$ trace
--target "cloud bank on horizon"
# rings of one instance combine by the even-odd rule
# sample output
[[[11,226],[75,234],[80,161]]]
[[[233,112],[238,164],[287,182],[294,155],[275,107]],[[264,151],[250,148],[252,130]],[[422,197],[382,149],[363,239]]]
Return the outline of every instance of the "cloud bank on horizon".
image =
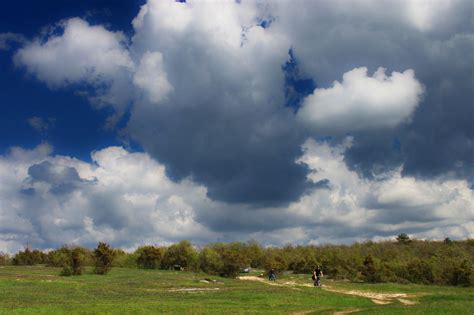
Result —
[[[147,243],[166,243],[188,238],[197,242],[255,239],[265,244],[343,242],[372,238],[387,238],[402,232],[425,238],[474,238],[474,195],[471,185],[474,174],[473,42],[472,7],[469,1],[430,2],[426,1],[318,1],[299,6],[289,3],[233,1],[215,3],[148,0],[134,19],[132,36],[76,17],[63,20],[39,37],[30,40],[22,39],[22,47],[15,52],[14,63],[50,88],[72,90],[85,95],[94,108],[111,107],[115,112],[106,123],[121,135],[140,144],[145,152],[131,152],[119,147],[96,148],[91,163],[53,154],[51,145],[43,144],[32,150],[14,148],[0,157],[1,197],[0,250],[14,251],[27,242],[45,248],[67,243],[92,244],[102,239],[127,248]],[[310,79],[316,84],[308,93],[300,91],[297,82]],[[300,102],[289,104],[290,91]],[[126,116],[126,127],[116,126]],[[295,71],[288,73],[289,63]]]

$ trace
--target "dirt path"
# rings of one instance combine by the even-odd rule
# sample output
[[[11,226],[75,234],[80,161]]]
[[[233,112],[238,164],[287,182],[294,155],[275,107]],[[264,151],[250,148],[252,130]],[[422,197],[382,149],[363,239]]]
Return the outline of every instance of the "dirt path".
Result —
[[[169,289],[168,292],[195,292],[212,291],[217,291],[222,289],[220,288],[178,288],[174,289]]]
[[[407,299],[415,297],[404,293],[382,293],[366,291],[337,289],[330,287],[326,286],[322,289],[332,292],[363,297],[371,299],[372,302],[380,305],[389,304],[397,300],[404,305],[413,305],[418,303]]]
[[[354,308],[350,308],[345,310],[334,312],[333,315],[342,315],[354,313],[362,310],[363,309]]]
[[[404,305],[413,305],[419,303],[409,299],[414,297],[413,295],[409,295],[405,293],[382,293],[366,291],[352,290],[337,289],[330,286],[325,285],[321,288],[324,290],[337,293],[358,296],[368,298],[374,303],[380,305],[388,304],[392,303],[397,300]],[[293,281],[284,281],[274,282],[268,281],[262,277],[250,276],[241,276],[236,279],[247,281],[254,281],[263,282],[270,285],[281,286],[288,286],[293,287],[298,286],[309,287],[313,287],[313,285],[308,283],[297,283]],[[355,312],[359,310],[346,310],[349,312]],[[343,312],[338,314],[344,314]]]
[[[314,285],[308,284],[304,284],[298,283],[294,281],[285,281],[279,280],[278,282],[274,281],[269,281],[262,277],[252,276],[239,276],[241,277],[237,277],[237,279],[247,281],[254,281],[263,282],[269,285],[280,286],[288,286],[292,287],[297,286],[306,286],[311,287]]]

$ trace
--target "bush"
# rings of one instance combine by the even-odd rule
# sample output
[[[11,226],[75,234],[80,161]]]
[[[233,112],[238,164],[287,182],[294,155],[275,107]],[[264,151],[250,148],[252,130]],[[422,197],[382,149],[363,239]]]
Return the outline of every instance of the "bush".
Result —
[[[415,259],[408,264],[406,268],[407,270],[407,277],[406,279],[413,283],[430,284],[434,282],[434,279],[432,267],[429,263],[423,260],[419,259]]]
[[[381,281],[381,275],[377,267],[378,267],[376,262],[371,255],[369,255],[363,260],[363,265],[361,269],[361,273],[363,277],[363,279],[367,282],[375,283]]]
[[[111,246],[105,243],[101,242],[100,241],[97,247],[94,251],[95,261],[95,267],[94,272],[97,274],[103,275],[105,274],[111,269],[113,260],[115,255],[115,253]]]
[[[88,250],[84,248],[76,246],[71,248],[63,246],[60,251],[57,255],[62,264],[63,269],[60,274],[63,276],[77,276],[81,275],[84,269],[87,253],[88,255]]]
[[[159,269],[161,266],[161,262],[163,258],[165,253],[165,249],[163,248],[152,246],[146,246],[138,248],[136,252],[138,255],[136,262],[139,268],[150,269]]]
[[[0,265],[2,266],[9,265],[11,263],[11,259],[9,255],[4,253],[0,252]]]
[[[250,240],[245,244],[244,248],[244,252],[245,256],[251,261],[249,263],[250,267],[255,268],[259,267],[263,265],[264,257],[265,257],[264,252],[264,251],[261,245],[254,240]]]
[[[27,246],[24,251],[19,252],[13,257],[12,261],[13,265],[21,266],[28,265],[32,265],[41,264],[45,262],[46,258],[46,254],[38,250],[30,250]]]
[[[52,267],[64,267],[68,262],[70,254],[70,249],[66,246],[62,246],[61,248],[51,251],[47,254],[46,262],[47,266]]]
[[[246,265],[246,263],[242,262],[242,258],[239,252],[234,251],[227,246],[224,251],[220,252],[222,263],[222,267],[220,275],[224,277],[235,278],[239,274],[242,267]]]
[[[466,259],[465,258],[462,262],[453,264],[453,266],[449,267],[447,271],[448,275],[448,284],[454,285],[469,286],[473,285],[472,281],[474,277],[474,272],[472,262]]]
[[[285,255],[282,255],[280,251],[276,249],[267,249],[267,254],[264,260],[264,266],[265,270],[270,271],[268,270],[274,269],[277,273],[288,269],[288,263],[286,259],[285,260]]]
[[[409,244],[411,241],[410,237],[406,234],[404,233],[402,233],[398,235],[396,239],[399,244]]]
[[[199,257],[199,263],[200,269],[206,273],[213,275],[219,275],[224,273],[224,264],[221,257],[217,251],[210,247],[206,247],[201,250]],[[235,272],[229,272],[232,274]]]
[[[133,253],[128,253],[120,249],[115,249],[114,252],[115,252],[114,257],[112,264],[112,267],[134,268],[138,267],[137,266],[137,261],[138,255],[136,251]]]
[[[178,265],[185,269],[190,270],[198,270],[198,254],[189,241],[185,240],[180,242],[169,247],[168,248],[163,258],[162,264],[164,268],[173,268],[173,266]]]
[[[312,256],[301,256],[294,260],[289,268],[295,273],[312,273],[315,268],[319,264],[314,256],[310,255]]]

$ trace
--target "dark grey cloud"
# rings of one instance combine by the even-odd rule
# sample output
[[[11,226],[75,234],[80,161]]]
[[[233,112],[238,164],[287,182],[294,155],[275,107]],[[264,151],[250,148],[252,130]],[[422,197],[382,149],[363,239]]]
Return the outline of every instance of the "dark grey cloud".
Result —
[[[47,162],[26,158],[20,167],[10,160],[5,163],[26,170],[30,179],[7,176],[17,190],[0,189],[0,193],[13,199],[10,214],[0,211],[0,216],[15,223],[44,246],[57,242],[58,237],[87,243],[106,238],[126,248],[145,242],[168,242],[188,237],[197,240],[261,238],[267,244],[292,242],[346,242],[364,238],[386,237],[404,232],[430,238],[445,237],[446,232],[460,238],[473,236],[473,188],[464,180],[473,178],[473,59],[472,4],[468,1],[433,2],[413,1],[318,1],[299,6],[284,2],[256,5],[252,3],[204,4],[151,0],[133,22],[135,32],[132,38],[77,19],[65,20],[59,27],[65,30],[25,45],[16,55],[15,60],[37,78],[54,87],[76,86],[86,83],[94,92],[87,96],[97,105],[109,104],[117,111],[116,120],[126,109],[130,111],[121,134],[139,143],[147,153],[131,153],[119,148],[108,148],[93,154],[94,165],[50,157]],[[322,91],[337,92],[326,104],[325,113],[335,108],[343,115],[327,121],[309,120],[309,125],[300,122],[309,98]],[[347,76],[355,73],[355,83],[366,82],[370,89],[350,84]],[[403,98],[407,81],[417,90]],[[341,102],[354,110],[349,114],[340,106]],[[393,85],[393,80],[403,74],[404,78]],[[272,23],[261,25],[263,17]],[[98,177],[91,186],[91,175]]]
[[[373,2],[321,1],[295,6],[288,3],[207,5],[150,1],[133,22],[135,32],[129,43],[122,33],[110,32],[101,26],[92,26],[79,18],[63,22],[64,34],[28,45],[17,53],[16,62],[26,65],[34,75],[53,86],[63,86],[69,83],[86,82],[95,87],[112,80],[108,89],[98,91],[121,116],[126,104],[132,100],[130,119],[122,133],[136,141],[157,160],[165,165],[169,176],[176,181],[190,178],[206,187],[212,199],[231,203],[254,204],[260,206],[283,205],[301,198],[312,186],[306,179],[308,171],[304,165],[293,163],[302,153],[300,147],[307,137],[339,136],[347,132],[354,134],[354,142],[344,158],[350,167],[366,177],[377,175],[404,165],[404,174],[427,177],[452,176],[471,179],[473,172],[473,112],[471,87],[473,83],[473,36],[470,1],[437,3],[378,1]],[[344,83],[343,76],[354,70],[367,68],[368,74],[359,77],[368,82],[379,67],[388,68],[375,93],[384,94],[388,102],[395,96],[387,93],[386,83],[396,79],[390,74],[412,69],[392,89],[402,87],[409,80],[416,96],[402,111],[393,110],[371,115],[372,106],[363,103],[371,97],[370,92],[345,116],[308,126],[300,124],[307,114],[317,114],[318,110],[294,112],[315,85],[320,89],[331,88],[335,80]],[[89,34],[102,38],[104,43],[95,53],[88,50]],[[326,106],[333,107],[342,101],[350,102],[351,85]],[[58,68],[56,60],[75,60],[79,58],[84,62]],[[216,9],[226,18],[226,24],[209,18]],[[71,35],[77,33],[87,39],[79,43]],[[377,122],[391,115],[398,118],[388,122]],[[421,90],[419,83],[424,85],[423,99],[418,103]],[[112,57],[107,59],[94,57],[106,53]],[[166,18],[170,13],[177,18],[172,22]],[[272,21],[262,26],[262,18]],[[46,53],[55,58],[42,59]]]
[[[213,104],[197,103],[192,107],[180,110],[177,104],[140,113],[133,116],[129,126],[129,131],[144,144],[145,150],[167,166],[168,175],[176,181],[189,177],[207,187],[209,196],[214,199],[234,203],[253,203],[265,205],[276,203],[294,201],[312,185],[306,181],[307,168],[294,162],[302,154],[300,146],[304,138],[296,128],[292,130],[284,124],[291,124],[292,120],[288,109],[280,108],[284,114],[276,113],[273,121],[268,112],[259,112],[253,108],[243,111],[227,113],[216,110],[215,106],[224,106],[214,100]],[[246,104],[236,104],[237,106],[245,108]],[[181,93],[178,87],[176,93]]]
[[[50,161],[45,161],[38,164],[34,164],[28,168],[28,174],[32,183],[41,182],[51,185],[50,191],[54,194],[67,194],[73,191],[80,185],[89,182],[80,178],[76,169],[72,167],[53,165]]]
[[[442,44],[435,48],[441,50],[441,56],[427,60],[423,57],[429,50],[412,57],[419,62],[414,67],[420,80],[425,84],[426,92],[423,100],[416,110],[411,123],[402,125],[395,129],[373,133],[358,133],[355,138],[354,146],[347,151],[346,160],[350,166],[366,176],[403,165],[403,175],[431,178],[442,176],[453,176],[458,178],[471,179],[474,174],[474,96],[472,90],[474,84],[473,67],[474,61],[472,51],[474,51],[474,40],[468,37],[463,39],[455,39],[450,42]]]
[[[395,70],[413,69],[417,78],[425,87],[425,93],[410,122],[388,130],[373,130],[369,132],[354,132],[354,144],[346,153],[345,160],[352,169],[358,170],[361,175],[368,177],[404,165],[403,175],[428,178],[451,176],[471,180],[474,174],[474,96],[472,88],[474,84],[474,39],[471,1],[434,2],[429,4],[422,1],[387,1],[367,2],[319,1],[303,6],[281,5],[285,11],[273,25],[290,34],[294,54],[310,77],[314,79],[319,87],[328,87],[338,74],[359,66],[367,66],[371,72],[381,65],[390,71]]]
[[[0,211],[0,250],[14,252],[27,242],[39,248],[49,248],[71,243],[93,246],[99,241],[106,241],[120,247],[131,248],[148,243],[164,244],[190,238],[197,244],[220,241],[256,239],[264,244],[274,244],[320,242],[344,243],[367,238],[388,237],[404,232],[431,238],[453,237],[462,238],[472,235],[473,201],[474,195],[465,181],[453,180],[440,181],[420,180],[413,177],[401,178],[400,172],[386,173],[383,179],[366,180],[348,169],[343,160],[344,150],[351,146],[349,140],[343,145],[335,145],[328,142],[309,141],[305,146],[302,161],[310,171],[310,180],[314,185],[303,198],[286,206],[264,207],[257,204],[247,205],[219,202],[206,197],[206,188],[188,180],[175,183],[166,176],[164,167],[145,153],[131,153],[115,146],[92,153],[92,164],[61,156],[43,156],[40,149],[19,151],[0,158],[0,197],[2,204]]]

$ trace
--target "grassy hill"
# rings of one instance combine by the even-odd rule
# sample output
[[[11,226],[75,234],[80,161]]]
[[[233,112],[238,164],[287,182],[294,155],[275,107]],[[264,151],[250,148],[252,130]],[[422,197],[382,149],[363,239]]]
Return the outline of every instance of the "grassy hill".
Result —
[[[61,268],[38,266],[1,266],[0,271],[0,314],[38,314],[125,313],[142,314],[157,313],[180,314],[346,314],[350,313],[363,314],[474,314],[474,289],[457,287],[392,284],[368,284],[332,281],[324,279],[322,289],[312,287],[310,274],[298,275],[287,273],[280,275],[275,284],[253,274],[245,274],[244,279],[233,279],[210,276],[206,274],[174,271],[115,268],[108,274],[104,276],[93,274],[89,268],[83,276],[60,277]]]

